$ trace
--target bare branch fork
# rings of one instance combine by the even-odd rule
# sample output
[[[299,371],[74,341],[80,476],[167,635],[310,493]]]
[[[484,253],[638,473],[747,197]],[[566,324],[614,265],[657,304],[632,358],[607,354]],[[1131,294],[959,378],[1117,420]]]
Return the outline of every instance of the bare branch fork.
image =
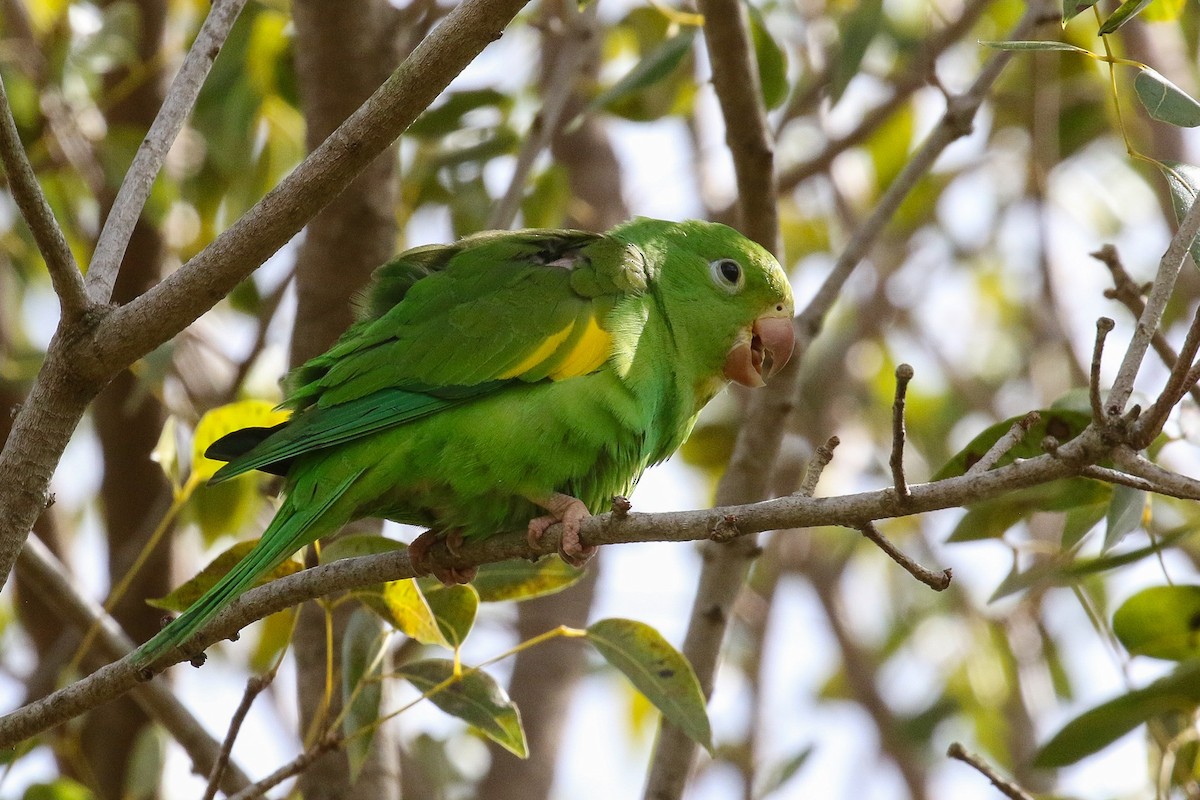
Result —
[[[88,404],[114,375],[172,337],[220,300],[290,238],[398,136],[462,69],[499,35],[527,0],[468,0],[456,6],[359,110],[355,113],[260,202],[176,272],[134,301],[116,308],[94,304],[84,292],[84,280],[45,201],[17,137],[7,99],[0,85],[0,152],[14,195],[47,263],[64,312],[38,376],[16,418],[0,456],[0,580],[6,581],[33,524],[45,505],[51,475]],[[171,123],[164,121],[155,145],[147,145],[139,180],[154,180],[158,148],[169,146]],[[228,19],[213,9],[213,36],[199,40],[199,68],[210,62],[221,36],[217,20]],[[119,262],[125,244],[115,232],[106,243],[107,263]],[[171,91],[185,115],[191,81],[178,81]],[[133,182],[123,207],[141,209]],[[219,7],[224,15],[233,13],[238,0],[228,0]],[[102,270],[92,286],[109,283]],[[98,297],[108,289],[94,288]]]

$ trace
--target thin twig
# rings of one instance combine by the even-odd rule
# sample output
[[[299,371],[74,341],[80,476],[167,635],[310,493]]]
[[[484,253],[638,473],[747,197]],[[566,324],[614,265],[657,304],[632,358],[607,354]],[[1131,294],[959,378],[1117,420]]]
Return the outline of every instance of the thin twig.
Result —
[[[979,756],[969,752],[959,742],[953,742],[948,749],[947,756],[962,761],[975,769],[990,780],[990,781],[999,791],[1012,800],[1035,800],[1032,796],[1018,785],[1002,776]]]
[[[241,702],[230,720],[227,733],[217,760],[210,773],[207,787],[202,800],[213,800],[229,762],[233,745],[253,703],[259,694],[269,686],[274,673],[263,676],[253,676],[247,682]]]
[[[553,70],[549,73],[551,80],[544,97],[542,109],[535,118],[532,129],[519,152],[513,174],[505,194],[493,208],[487,222],[488,229],[507,229],[512,225],[520,205],[529,173],[538,157],[548,146],[562,122],[563,112],[571,96],[579,70],[588,56],[589,49],[583,40],[571,46],[561,47]],[[574,3],[561,3],[565,18],[563,22],[569,33],[582,39],[590,35],[593,30],[597,4],[588,4],[581,15]]]
[[[340,746],[342,739],[340,735],[334,733],[330,733],[290,762],[263,779],[251,785],[229,798],[228,800],[251,800],[261,796],[274,787],[286,780],[299,774],[305,770],[326,753],[336,749]]]
[[[895,370],[896,385],[892,413],[892,423],[893,437],[891,454],[889,462],[893,479],[893,484],[897,494],[902,499],[907,499],[910,495],[904,470],[903,459],[906,432],[905,427],[905,407],[907,387],[914,375],[913,366],[902,362]]]
[[[1200,305],[1197,305],[1192,321],[1177,359],[1173,365],[1167,381],[1155,402],[1139,420],[1131,438],[1131,443],[1135,449],[1142,449],[1149,445],[1161,431],[1172,410],[1195,383],[1189,383],[1188,377],[1192,371],[1197,354],[1200,350]]]
[[[873,522],[868,522],[858,527],[861,533],[881,549],[886,554],[915,578],[936,591],[942,591],[949,587],[952,577],[952,572],[950,568],[937,572],[922,566],[894,545],[878,530]]]
[[[1115,464],[1126,472],[1148,481],[1155,487],[1151,490],[1156,493],[1186,499],[1200,499],[1200,481],[1165,469],[1146,459],[1128,446],[1120,445],[1114,449],[1111,455]]]
[[[1136,319],[1144,313],[1145,307],[1142,288],[1138,286],[1124,268],[1117,250],[1112,244],[1106,244],[1090,255],[1104,264],[1109,271],[1113,281],[1113,288],[1105,291],[1105,297],[1119,301]],[[1171,369],[1178,363],[1179,357],[1162,332],[1156,330],[1151,340],[1151,345],[1166,366]],[[1196,388],[1194,380],[1185,383],[1194,400],[1200,404],[1200,388]]]
[[[1005,434],[1001,437],[973,464],[965,471],[964,475],[973,475],[985,472],[993,467],[1001,458],[1015,447],[1027,436],[1029,431],[1041,418],[1040,414],[1036,411],[1031,411],[1015,422]]]
[[[1089,386],[1089,398],[1093,421],[1098,425],[1105,425],[1105,416],[1101,398],[1100,380],[1101,368],[1104,345],[1107,336],[1113,329],[1115,324],[1113,320],[1107,317],[1100,317],[1096,323],[1096,333],[1090,367]]]
[[[819,446],[809,461],[803,480],[796,494],[806,497],[812,497],[815,493],[816,486],[826,466],[831,462],[836,448],[840,443],[839,437],[831,436],[824,445]]]
[[[1084,468],[1080,472],[1080,476],[1091,478],[1112,484],[1121,485],[1149,492],[1166,493],[1156,484],[1148,480],[1113,469],[1096,465],[1092,465]]]
[[[170,87],[162,105],[121,184],[98,240],[86,280],[88,296],[95,302],[106,303],[110,300],[119,269],[134,228],[169,151],[192,110],[207,76],[246,0],[214,0],[209,12]]]
[[[1154,333],[1158,330],[1161,319],[1172,294],[1180,270],[1189,253],[1189,249],[1200,230],[1200,202],[1193,202],[1181,221],[1176,232],[1162,257],[1143,312],[1136,324],[1134,332],[1108,396],[1108,408],[1114,416],[1123,412],[1134,387],[1134,382]]]
[[[73,321],[85,312],[89,305],[84,289],[83,277],[63,233],[47,201],[22,145],[3,82],[0,80],[0,160],[3,164],[13,198],[30,229],[36,244],[46,264],[54,290],[58,297],[63,319]]]

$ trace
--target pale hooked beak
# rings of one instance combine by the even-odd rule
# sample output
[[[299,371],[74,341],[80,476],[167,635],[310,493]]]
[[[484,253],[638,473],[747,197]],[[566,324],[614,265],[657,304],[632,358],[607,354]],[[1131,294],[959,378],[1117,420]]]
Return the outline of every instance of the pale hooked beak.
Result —
[[[780,370],[790,358],[795,344],[793,324],[791,317],[769,316],[764,315],[756,320],[748,331],[744,331],[726,357],[723,372],[726,378],[748,387],[755,388],[765,385],[765,381]]]

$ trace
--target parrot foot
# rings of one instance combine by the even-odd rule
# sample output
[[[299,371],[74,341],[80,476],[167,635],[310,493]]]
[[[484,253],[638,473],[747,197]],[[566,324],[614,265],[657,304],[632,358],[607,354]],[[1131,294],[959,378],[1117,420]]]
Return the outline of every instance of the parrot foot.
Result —
[[[579,499],[560,493],[556,493],[545,499],[532,501],[552,513],[530,520],[527,531],[527,539],[532,546],[536,546],[549,527],[556,523],[562,523],[563,531],[559,546],[560,557],[567,563],[576,568],[581,568],[595,555],[596,547],[583,545],[580,539],[579,532],[581,523],[591,515],[586,506]]]
[[[446,549],[452,556],[457,556],[464,541],[461,530],[455,529],[445,532],[430,529],[424,532],[411,542],[408,547],[410,562],[417,572],[431,574],[444,585],[450,586],[468,583],[476,577],[477,567],[444,567],[430,563],[429,556],[431,547],[437,543],[440,539],[444,540]]]

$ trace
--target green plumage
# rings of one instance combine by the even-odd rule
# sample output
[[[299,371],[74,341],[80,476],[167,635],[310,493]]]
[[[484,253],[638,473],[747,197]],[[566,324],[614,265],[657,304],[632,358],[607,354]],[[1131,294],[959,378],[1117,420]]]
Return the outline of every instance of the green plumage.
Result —
[[[553,495],[577,497],[593,514],[606,508],[614,494],[628,494],[644,469],[669,457],[687,436],[700,409],[726,384],[726,362],[734,348],[758,343],[756,321],[791,318],[792,300],[786,277],[770,254],[724,225],[637,219],[603,234],[553,230],[483,233],[450,245],[415,248],[379,268],[361,303],[361,317],[329,351],[297,368],[289,378],[286,405],[296,412],[283,426],[235,432],[212,445],[209,456],[230,462],[215,475],[216,482],[256,469],[285,475],[285,501],[253,551],[202,598],[137,651],[136,660],[146,665],[187,639],[267,571],[300,548],[359,517],[382,517],[471,538],[525,528]]]

